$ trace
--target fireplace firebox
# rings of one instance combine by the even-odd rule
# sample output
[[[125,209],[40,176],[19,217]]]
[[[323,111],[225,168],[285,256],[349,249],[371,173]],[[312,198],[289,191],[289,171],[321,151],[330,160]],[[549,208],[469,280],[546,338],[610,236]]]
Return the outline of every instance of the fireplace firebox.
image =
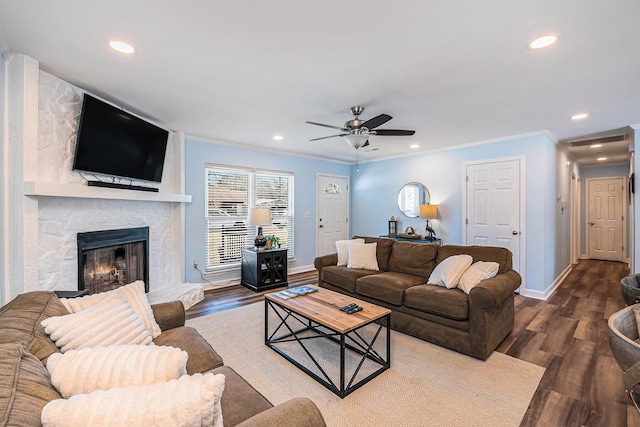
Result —
[[[77,234],[78,262],[78,290],[86,290],[91,294],[109,291],[137,280],[143,280],[145,284],[145,291],[148,292],[148,280],[149,228],[145,227],[124,229],[96,231]]]

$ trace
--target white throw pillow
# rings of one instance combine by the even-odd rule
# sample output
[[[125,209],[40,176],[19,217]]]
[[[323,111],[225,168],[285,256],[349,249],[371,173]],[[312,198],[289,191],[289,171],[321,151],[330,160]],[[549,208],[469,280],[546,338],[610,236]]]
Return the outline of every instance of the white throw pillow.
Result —
[[[208,373],[204,374],[185,375],[178,379],[156,384],[95,391],[89,394],[81,394],[73,396],[67,400],[61,399],[50,401],[43,409],[41,418],[44,427],[64,426],[68,427],[101,426],[145,427],[152,426],[206,426],[223,427],[223,422],[220,401],[225,385],[225,377],[221,374]]]
[[[348,246],[349,259],[347,266],[348,268],[372,270],[378,271],[379,267],[377,261],[376,252],[377,248],[377,244],[376,242],[368,244],[352,244]]]
[[[456,287],[463,273],[471,266],[473,258],[469,255],[463,254],[448,257],[435,267],[429,278],[428,283],[440,286],[443,286],[449,289]]]
[[[499,264],[495,262],[487,262],[479,261],[472,264],[463,274],[457,286],[466,293],[469,294],[471,289],[481,282],[483,280],[496,276],[499,269]]]
[[[186,367],[188,355],[185,351],[174,347],[164,346],[124,345],[69,350],[65,353],[54,353],[47,359],[47,369],[51,376],[51,382],[65,399],[76,394],[84,394],[99,390],[105,390],[116,387],[136,386],[157,383],[179,378],[187,374]]]
[[[349,254],[348,250],[350,245],[354,243],[357,244],[364,244],[366,240],[362,239],[352,239],[348,240],[339,240],[335,242],[336,246],[338,259],[337,266],[345,266],[348,264]]]
[[[102,301],[76,313],[60,316],[49,317],[41,322],[46,332],[63,353],[69,350],[83,348],[122,344],[139,344],[148,345],[153,341],[149,332],[124,297],[117,293],[110,293]]]
[[[118,293],[126,299],[150,333],[153,338],[157,337],[161,334],[161,330],[156,322],[145,292],[145,283],[139,280],[113,290],[77,298],[61,298],[60,300],[67,310],[71,313],[75,313],[96,304],[112,293]]]

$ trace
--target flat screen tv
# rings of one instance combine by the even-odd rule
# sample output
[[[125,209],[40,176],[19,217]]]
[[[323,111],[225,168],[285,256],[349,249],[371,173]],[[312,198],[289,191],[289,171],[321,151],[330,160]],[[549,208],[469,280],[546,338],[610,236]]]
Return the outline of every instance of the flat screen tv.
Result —
[[[168,131],[97,99],[89,95],[85,94],[79,123],[73,169],[81,171],[104,174],[113,176],[146,181],[161,182],[168,135]]]

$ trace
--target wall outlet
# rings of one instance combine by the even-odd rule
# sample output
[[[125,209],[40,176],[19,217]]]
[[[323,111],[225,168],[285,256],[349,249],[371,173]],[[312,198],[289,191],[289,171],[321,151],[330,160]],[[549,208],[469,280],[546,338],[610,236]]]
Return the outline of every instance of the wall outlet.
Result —
[[[195,259],[193,261],[193,268],[196,269],[198,268],[198,261],[199,260]]]

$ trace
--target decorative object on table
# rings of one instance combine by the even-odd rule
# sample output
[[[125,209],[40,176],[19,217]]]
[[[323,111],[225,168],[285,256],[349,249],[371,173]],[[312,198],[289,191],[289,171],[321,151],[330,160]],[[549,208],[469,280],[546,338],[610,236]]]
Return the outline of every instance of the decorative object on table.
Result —
[[[266,238],[262,234],[262,226],[272,225],[271,217],[271,213],[269,208],[259,208],[255,207],[249,209],[248,222],[248,226],[258,226],[256,237],[254,241],[254,246],[257,248],[262,248],[266,246],[267,242]]]
[[[429,219],[437,219],[438,214],[437,205],[429,204],[420,205],[420,218],[427,219],[426,226],[425,228],[427,233],[427,237],[426,238],[431,240],[435,238],[435,232],[429,223]]]
[[[281,246],[279,237],[278,237],[274,235],[270,235],[266,236],[266,248],[269,249],[276,248],[280,248]]]
[[[397,236],[397,221],[394,216],[391,216],[390,220],[388,222],[388,236],[393,237]]]
[[[413,227],[409,226],[407,227],[406,227],[404,232],[397,235],[397,237],[406,238],[410,238],[419,239],[423,238],[421,234],[416,234],[415,230]]]

